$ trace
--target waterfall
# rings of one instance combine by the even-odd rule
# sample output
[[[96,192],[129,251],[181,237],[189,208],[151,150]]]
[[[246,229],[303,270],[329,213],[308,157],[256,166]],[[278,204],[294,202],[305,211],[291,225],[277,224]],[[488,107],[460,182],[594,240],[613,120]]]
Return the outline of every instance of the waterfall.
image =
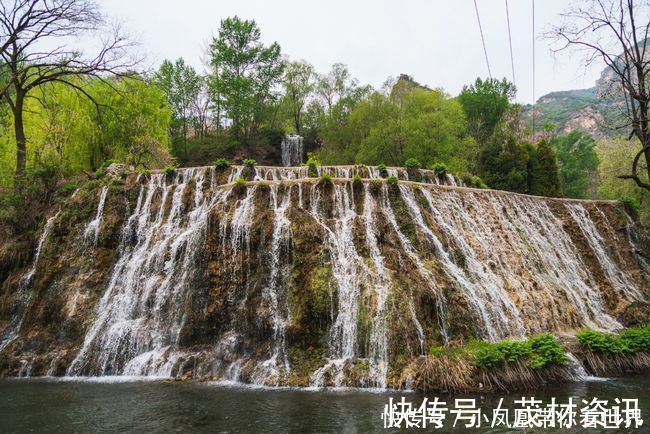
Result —
[[[381,208],[384,215],[397,236],[404,251],[416,266],[420,275],[427,283],[430,289],[435,295],[440,334],[443,342],[448,344],[449,336],[447,323],[446,304],[445,297],[437,282],[436,278],[432,272],[426,268],[408,238],[404,235],[400,229],[390,203],[388,188],[384,183],[381,193],[382,201]],[[424,348],[423,343],[424,339],[424,335],[422,327],[417,319],[414,306],[411,306],[412,317],[421,338],[421,349],[424,353]]]
[[[298,166],[303,163],[304,153],[303,138],[298,135],[291,134],[283,137],[281,144],[282,160],[283,166]]]
[[[369,184],[365,184],[364,197],[364,212],[363,216],[368,250],[373,266],[374,289],[376,296],[376,309],[372,324],[370,340],[370,379],[374,387],[387,388],[388,357],[387,326],[387,314],[385,305],[388,295],[390,281],[378,243],[378,236],[376,230],[375,212],[377,207],[376,202],[369,189]]]
[[[566,204],[566,207],[584,235],[602,268],[602,269],[612,286],[631,301],[637,300],[642,297],[641,292],[634,284],[618,267],[610,258],[603,240],[588,212],[582,204]]]
[[[267,384],[272,383],[278,386],[278,381],[281,374],[289,374],[290,370],[285,329],[285,324],[288,318],[288,306],[285,300],[286,294],[286,279],[288,270],[284,260],[289,255],[290,241],[290,222],[287,217],[286,213],[291,203],[291,187],[284,192],[281,202],[278,198],[278,185],[274,184],[271,189],[271,206],[274,211],[274,224],[271,243],[270,256],[271,267],[268,282],[264,290],[264,295],[271,311],[273,330],[273,351],[271,357],[259,365],[253,377],[257,384]]]
[[[12,342],[18,338],[28,307],[32,295],[29,290],[35,275],[43,247],[48,237],[52,227],[61,212],[60,210],[46,221],[41,234],[38,240],[33,260],[28,270],[20,280],[18,288],[18,298],[15,303],[14,310],[11,321],[4,331],[0,345],[0,353]]]
[[[179,356],[175,353],[185,318],[185,307],[189,299],[188,289],[195,276],[196,264],[205,232],[210,206],[223,191],[208,197],[202,193],[205,169],[187,169],[177,173],[174,180],[169,184],[164,174],[151,174],[146,188],[141,188],[136,207],[124,227],[119,249],[120,256],[112,272],[108,286],[97,307],[95,319],[85,337],[81,350],[68,369],[68,375],[172,375],[172,370]],[[185,216],[182,201],[183,194],[191,178],[195,181],[194,208]]]
[[[502,293],[498,288],[489,288],[480,284],[475,284],[477,276],[468,277],[461,268],[454,263],[445,248],[437,237],[424,221],[411,188],[400,184],[399,188],[413,220],[433,246],[446,272],[460,287],[465,297],[473,307],[482,323],[480,328],[484,334],[483,338],[494,340],[508,336],[523,336],[524,329],[516,309],[506,294]],[[422,189],[423,194],[431,208],[432,198],[428,190]],[[512,324],[508,318],[514,318]]]
[[[109,188],[107,185],[102,188],[95,218],[89,222],[85,229],[84,234],[84,239],[88,240],[92,240],[92,245],[97,245],[98,238],[104,210],[104,205]]]
[[[91,220],[62,226],[71,216],[65,206],[45,222],[32,258],[21,276],[12,275],[14,312],[3,333],[0,349],[10,375],[68,375],[194,376],[275,386],[285,385],[391,387],[408,376],[405,366],[432,346],[479,338],[490,340],[518,338],[538,332],[571,333],[584,327],[610,331],[622,328],[615,316],[643,295],[648,280],[643,262],[634,260],[635,233],[629,216],[619,215],[614,203],[547,199],[509,193],[449,187],[459,180],[431,178],[431,171],[420,171],[423,182],[401,181],[395,186],[381,180],[378,168],[359,166],[320,166],[317,173],[337,178],[327,182],[310,178],[307,167],[255,167],[247,178],[259,181],[233,185],[246,168],[236,165],[224,174],[214,168],[182,168],[172,174],[156,173],[130,177],[124,186],[127,207],[107,206],[109,186],[96,188],[97,207]],[[118,245],[110,255],[103,265],[88,264],[86,248],[62,248],[83,238],[96,243],[102,222],[121,222]],[[80,333],[79,340],[56,332],[56,325],[24,320],[26,312],[43,312],[46,304]],[[405,168],[387,168],[389,176],[408,178]],[[45,266],[45,253],[55,252],[59,257]],[[48,343],[34,350],[27,339]],[[354,174],[371,178],[353,183]],[[78,279],[79,284],[68,288],[69,279]],[[55,226],[64,229],[48,239]],[[392,343],[401,339],[399,354]],[[18,338],[26,341],[9,347]],[[32,288],[37,273],[39,286]]]
[[[318,387],[323,385],[324,376],[332,367],[336,369],[335,385],[340,386],[343,379],[343,373],[342,369],[346,361],[354,357],[356,353],[357,343],[358,300],[360,291],[359,282],[364,264],[355,247],[353,236],[353,225],[357,216],[350,192],[351,185],[344,185],[334,184],[333,207],[333,229],[328,225],[322,209],[322,188],[312,188],[310,213],[313,217],[324,230],[332,268],[332,272],[338,292],[338,313],[331,328],[330,337],[330,362],[313,374],[312,385]]]

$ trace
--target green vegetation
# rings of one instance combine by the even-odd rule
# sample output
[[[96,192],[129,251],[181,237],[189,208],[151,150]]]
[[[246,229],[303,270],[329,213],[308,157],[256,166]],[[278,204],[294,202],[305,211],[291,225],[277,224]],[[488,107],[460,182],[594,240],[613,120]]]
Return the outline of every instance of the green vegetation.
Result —
[[[418,159],[414,158],[410,158],[405,161],[405,168],[408,169],[418,169],[422,167],[420,162]]]
[[[326,173],[325,173],[321,175],[319,182],[320,183],[324,185],[331,185],[332,183],[332,177],[330,174]]]
[[[395,176],[389,176],[386,181],[388,185],[392,186],[396,186],[398,183],[398,178]]]
[[[307,162],[305,164],[308,168],[308,176],[311,177],[317,177],[318,175],[317,167],[321,165],[319,160],[312,154],[310,154],[309,153]]]
[[[257,164],[257,162],[253,159],[243,159],[242,161],[242,165],[250,169],[253,169]]]
[[[229,167],[231,165],[230,164],[227,159],[223,158],[218,158],[220,159],[215,160],[214,164],[216,168],[216,169],[223,170]]]
[[[599,159],[596,151],[595,142],[591,136],[586,133],[578,131],[573,131],[566,135],[554,137],[551,142],[555,150],[560,168],[559,174],[562,184],[562,188],[564,196],[574,198],[585,198],[594,195],[593,188],[597,174],[599,163]]]
[[[166,166],[164,169],[164,171],[165,175],[170,176],[174,175],[175,174],[177,170],[176,167],[172,166]]]
[[[563,347],[553,335],[546,333],[541,333],[530,337],[525,341],[506,340],[498,342],[473,341],[462,347],[447,349],[440,347],[431,347],[429,354],[435,357],[445,355],[468,360],[475,366],[479,368],[488,369],[510,363],[522,361],[534,369],[541,369],[549,366],[566,364],[568,360]]]
[[[387,177],[388,175],[388,171],[386,165],[382,163],[377,166],[378,168],[379,173],[381,177]]]
[[[444,163],[436,163],[431,166],[431,168],[434,172],[434,174],[438,176],[440,178],[444,178],[447,174],[449,171],[447,167]]]
[[[238,178],[235,182],[235,185],[239,187],[245,187],[247,182],[246,179],[242,178]]]
[[[617,334],[604,333],[590,329],[583,330],[576,336],[581,346],[590,351],[603,354],[607,356],[613,356],[627,354],[634,354],[639,352],[650,351],[650,326],[630,328],[624,330]]]
[[[353,177],[353,182],[356,184],[360,184],[362,181],[362,179],[360,175],[359,174],[355,174]]]

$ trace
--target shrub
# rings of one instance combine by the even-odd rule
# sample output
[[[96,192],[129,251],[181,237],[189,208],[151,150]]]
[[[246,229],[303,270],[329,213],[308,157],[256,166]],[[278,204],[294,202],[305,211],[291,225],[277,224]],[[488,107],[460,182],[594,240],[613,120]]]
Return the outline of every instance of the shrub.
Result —
[[[563,365],[567,363],[569,359],[563,347],[554,336],[548,333],[541,333],[532,337],[528,341],[532,350],[531,359],[531,368],[538,369],[551,365]]]
[[[483,189],[487,189],[488,187],[483,181],[480,177],[476,176],[472,176],[474,177],[471,177],[471,186],[476,188]]]
[[[388,176],[388,171],[386,165],[382,163],[378,165],[378,168],[380,176],[385,178],[386,177]]]
[[[104,169],[108,167],[112,164],[117,164],[121,163],[117,160],[115,159],[108,159],[110,160],[106,160],[102,163],[101,168]]]
[[[512,363],[520,360],[527,359],[531,368],[536,369],[540,369],[552,365],[562,365],[566,363],[568,359],[562,346],[553,335],[546,333],[541,333],[530,338],[526,341],[513,341],[509,340],[493,343],[484,343],[478,344],[473,357],[473,361],[476,366],[480,368],[491,368],[505,362]]]
[[[376,193],[380,191],[381,189],[382,183],[381,181],[377,179],[374,179],[370,181],[370,190]]]
[[[441,346],[431,346],[429,350],[429,355],[434,356],[434,357],[443,355],[445,352],[445,348]]]
[[[415,158],[410,158],[405,161],[405,165],[406,169],[417,169],[421,168],[421,163]]]
[[[60,195],[67,196],[76,190],[77,187],[79,183],[75,180],[73,180],[62,184],[58,189],[58,192]]]
[[[324,185],[328,185],[332,183],[332,177],[330,174],[326,173],[324,173],[320,178],[320,183],[322,183]]]
[[[218,158],[214,163],[215,167],[220,170],[223,170],[229,167],[231,165],[230,164],[227,159],[223,158]]]
[[[434,172],[434,174],[438,176],[440,178],[444,178],[449,172],[448,167],[443,163],[436,163],[431,166],[431,168]]]
[[[360,175],[359,174],[355,174],[353,177],[353,182],[356,184],[358,184],[362,182],[362,179]]]
[[[398,178],[395,176],[390,176],[389,178],[388,176],[386,183],[387,181],[388,185],[394,186],[398,184]]]
[[[248,182],[243,178],[239,178],[235,181],[235,185],[239,187],[241,187],[246,186],[246,182]]]
[[[174,175],[176,173],[177,169],[175,166],[166,166],[164,169],[164,171],[165,175],[170,176]]]
[[[621,354],[633,354],[642,351],[650,351],[650,325],[645,327],[629,328],[623,331],[619,334],[604,333],[590,329],[583,330],[576,335],[576,337],[581,346],[590,351],[603,354],[607,356],[613,356]]]
[[[243,159],[242,161],[242,165],[243,165],[250,169],[254,168],[257,164],[257,162],[253,159]]]
[[[308,176],[311,177],[316,177],[318,176],[317,167],[321,165],[319,161],[311,154],[309,154],[309,158],[305,164],[308,168]]]

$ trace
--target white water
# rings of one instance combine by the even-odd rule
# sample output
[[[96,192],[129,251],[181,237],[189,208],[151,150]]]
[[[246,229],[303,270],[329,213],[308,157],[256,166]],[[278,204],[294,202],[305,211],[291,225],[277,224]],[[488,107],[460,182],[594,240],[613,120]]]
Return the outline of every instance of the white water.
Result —
[[[371,386],[383,389],[387,387],[388,359],[388,337],[386,303],[388,297],[390,281],[389,273],[384,264],[384,259],[379,248],[375,217],[377,207],[376,202],[369,189],[369,184],[365,184],[364,211],[363,215],[368,251],[374,267],[373,274],[374,289],[376,296],[375,313],[372,322],[369,357],[370,361],[370,376]]]
[[[337,289],[337,297],[338,301],[337,314],[330,332],[330,362],[314,373],[312,377],[311,385],[315,387],[323,386],[324,377],[333,367],[335,372],[335,386],[340,386],[343,379],[343,370],[344,364],[355,356],[357,349],[357,332],[358,300],[360,291],[359,280],[362,273],[367,275],[364,264],[355,247],[353,236],[353,225],[357,216],[350,192],[351,185],[341,185],[335,184],[333,197],[334,209],[332,228],[327,224],[326,217],[323,212],[321,201],[330,199],[322,199],[323,189],[312,188],[310,200],[311,207],[310,213],[324,230],[331,263],[332,272]]]
[[[13,315],[11,321],[4,331],[0,345],[0,353],[11,343],[18,338],[32,295],[29,291],[36,273],[42,249],[49,236],[52,227],[61,212],[59,209],[56,214],[48,219],[44,226],[38,241],[32,262],[28,270],[21,280],[18,289],[19,295],[15,305],[16,311]]]
[[[87,240],[92,241],[92,245],[97,245],[100,230],[100,226],[102,221],[105,203],[107,194],[109,189],[108,184],[102,188],[96,214],[94,219],[89,222],[85,229],[84,234],[84,238]]]
[[[288,135],[283,138],[281,144],[282,162],[283,166],[298,166],[304,162],[304,149],[302,137],[297,135]]]
[[[273,328],[273,350],[270,358],[260,364],[253,375],[253,382],[259,384],[267,384],[271,379],[277,386],[281,375],[286,375],[290,374],[285,328],[289,311],[286,301],[286,279],[288,271],[286,260],[291,241],[290,222],[287,217],[286,213],[291,203],[291,187],[285,191],[280,202],[278,198],[278,185],[272,185],[271,190],[271,207],[274,211],[274,224],[271,244],[270,259],[271,265],[268,283],[264,290],[264,296],[270,308]]]
[[[603,213],[597,226],[579,201],[565,204],[570,217],[555,214],[546,201],[520,195],[470,191],[400,183],[394,192],[386,185],[366,182],[362,190],[340,180],[327,187],[312,181],[301,183],[290,181],[280,184],[219,187],[212,168],[179,169],[173,180],[160,173],[143,178],[135,207],[126,219],[114,265],[107,286],[96,308],[79,354],[67,370],[67,375],[175,376],[178,372],[217,374],[226,381],[249,381],[262,385],[281,385],[292,371],[289,359],[291,317],[287,298],[292,272],[291,252],[293,239],[292,225],[315,224],[324,239],[324,265],[332,267],[332,289],[336,293],[324,364],[310,376],[313,387],[346,385],[345,369],[365,357],[369,366],[367,386],[385,388],[388,384],[390,323],[397,318],[411,328],[408,334],[419,341],[419,354],[438,341],[431,325],[433,307],[442,343],[449,343],[448,308],[445,294],[452,294],[468,306],[468,322],[483,339],[519,337],[536,331],[576,329],[587,326],[611,331],[620,327],[603,300],[602,291],[573,241],[574,231],[584,236],[598,262],[614,290],[630,300],[636,299],[634,276],[621,269],[621,256],[609,251],[606,241],[619,238]],[[233,312],[215,340],[198,350],[185,348],[181,336],[192,324],[188,316],[206,307],[194,299],[208,282],[203,278],[205,247],[211,216],[216,227],[218,264],[233,281],[220,295]],[[273,329],[267,343],[255,343],[245,312],[250,310],[255,290],[258,296],[255,307]],[[307,168],[275,168],[260,166],[254,170],[255,179],[274,181],[307,178]],[[394,312],[390,294],[401,270],[413,273],[413,287],[405,288],[403,312]],[[48,220],[39,239],[34,262],[22,280],[31,282],[45,239],[57,215]],[[353,166],[334,168],[325,166],[318,169],[337,178],[350,178],[363,169]],[[400,226],[406,217],[417,231],[417,239],[408,238]],[[436,306],[421,306],[423,290],[431,292]],[[103,189],[95,218],[101,222],[106,197]],[[254,200],[265,192],[269,190],[269,207]],[[406,212],[397,215],[394,199],[404,201]],[[229,178],[234,181],[242,175],[241,167],[233,167]],[[364,317],[359,314],[361,302],[370,314]],[[257,230],[268,218],[270,230]],[[31,373],[29,363],[24,363],[22,374]],[[355,201],[355,194],[364,194],[363,201]],[[398,265],[386,261],[396,257]],[[260,269],[269,275],[256,275]]]
[[[195,263],[201,251],[200,244],[203,240],[210,204],[214,202],[218,193],[211,198],[202,194],[205,169],[190,169],[177,172],[175,181],[168,184],[164,174],[152,174],[146,188],[141,189],[137,204],[124,229],[120,248],[120,256],[112,272],[108,286],[97,308],[95,319],[86,336],[81,350],[68,369],[67,375],[171,375],[176,349],[185,318],[183,306],[190,301],[187,292],[194,276]],[[183,211],[182,196],[191,178],[195,183],[194,208],[185,216]]]

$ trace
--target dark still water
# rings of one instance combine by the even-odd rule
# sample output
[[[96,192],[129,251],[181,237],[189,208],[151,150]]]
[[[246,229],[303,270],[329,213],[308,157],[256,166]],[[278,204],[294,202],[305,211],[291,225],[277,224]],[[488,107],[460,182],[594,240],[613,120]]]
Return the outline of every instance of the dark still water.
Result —
[[[425,396],[419,394],[394,392],[271,390],[198,383],[144,382],[109,382],[32,379],[0,379],[0,432],[92,432],[96,431],[183,432],[343,432],[348,433],[393,432],[384,428],[380,416],[390,397],[399,399],[403,396],[418,406]],[[647,420],[643,427],[618,432],[650,432],[650,378],[640,376],[623,379],[584,382],[546,388],[524,394],[545,400],[555,397],[560,401],[572,396],[588,399],[638,398],[642,417]],[[499,396],[475,396],[478,407],[492,415],[492,408],[497,406]],[[509,428],[493,429],[471,429],[469,432],[517,432]],[[514,400],[523,397],[520,393],[504,396],[504,402],[511,406]],[[617,432],[601,430],[562,429],[555,432]],[[451,405],[455,398],[467,398],[441,395],[440,399]],[[453,420],[448,415],[444,431],[449,431]],[[434,428],[428,427],[416,432],[432,432]],[[525,432],[546,432],[538,429]],[[464,428],[453,432],[465,432]]]

